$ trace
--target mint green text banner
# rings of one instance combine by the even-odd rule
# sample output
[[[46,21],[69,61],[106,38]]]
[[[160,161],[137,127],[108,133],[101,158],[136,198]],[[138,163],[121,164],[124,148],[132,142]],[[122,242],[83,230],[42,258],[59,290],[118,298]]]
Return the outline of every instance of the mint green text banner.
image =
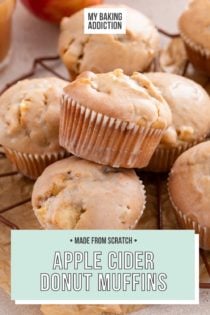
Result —
[[[197,299],[198,285],[198,267],[197,263],[198,245],[195,241],[195,235],[193,231],[178,230],[174,231],[170,230],[161,231],[151,230],[143,231],[137,230],[127,231],[115,230],[103,231],[99,230],[45,231],[37,231],[21,230],[12,232],[11,260],[12,266],[11,271],[12,299],[18,301],[53,301],[61,301],[64,305],[66,301],[72,301],[72,304],[98,301],[103,302],[131,302],[137,301],[141,302],[170,301],[170,303],[192,303]]]

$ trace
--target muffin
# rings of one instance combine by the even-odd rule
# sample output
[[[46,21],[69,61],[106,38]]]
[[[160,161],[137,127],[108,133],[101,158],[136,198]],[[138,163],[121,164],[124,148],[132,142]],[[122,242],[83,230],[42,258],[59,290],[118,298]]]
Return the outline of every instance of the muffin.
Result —
[[[151,171],[162,172],[169,171],[178,156],[187,149],[202,141],[207,135],[210,129],[210,98],[204,89],[198,84],[191,80],[174,74],[164,73],[148,73],[146,75],[160,91],[170,107],[172,114],[172,124],[168,127],[163,136],[160,143],[151,159],[147,169]]]
[[[186,66],[187,60],[188,62],[185,46],[183,41],[180,37],[176,37],[171,39],[167,45],[160,51],[159,63],[154,71],[174,73],[175,74],[182,75]]]
[[[210,141],[207,141],[195,146],[182,154],[176,161],[170,173],[168,185],[169,193],[171,201],[176,211],[179,221],[184,228],[189,229],[195,229],[196,232],[200,234],[200,247],[207,250],[210,250]]]
[[[109,34],[85,35],[84,32],[83,18],[84,10],[80,11],[70,17],[67,17],[62,20],[59,41],[59,53],[63,62],[66,66],[70,73],[70,75],[74,77],[80,73],[86,71],[92,71],[98,73],[108,72],[118,68],[122,68],[126,74],[131,74],[135,71],[143,71],[148,68],[158,53],[160,44],[160,38],[158,32],[151,21],[141,13],[129,7],[121,5],[110,5],[106,4],[95,6],[95,8],[101,8],[105,7],[116,8],[125,8],[127,13],[127,25],[126,34],[117,35]]]
[[[135,73],[130,76],[125,75],[122,70],[118,69],[112,72],[101,74],[95,74],[91,72],[84,72],[73,82],[72,82],[65,88],[61,108],[60,134],[59,132],[60,143],[67,151],[77,156],[102,164],[118,167],[132,168],[136,167],[140,168],[147,165],[165,130],[171,122],[171,112],[166,102],[150,80],[140,73]]]
[[[45,167],[51,163],[64,157],[65,153],[64,149],[60,147],[58,139],[60,107],[60,99],[63,89],[68,83],[56,78],[35,79],[19,81],[0,96],[0,144],[4,147],[7,157],[16,167],[23,174],[33,179],[37,178],[41,174]]]
[[[135,227],[143,212],[145,205],[145,196],[144,187],[133,170],[117,169],[100,165],[84,160],[72,156],[61,161],[59,161],[47,167],[41,176],[36,181],[32,194],[32,203],[33,209],[41,225],[46,229],[130,229]]]
[[[41,305],[41,310],[44,315],[97,315],[124,315],[141,309],[145,306],[139,305]]]
[[[194,66],[198,69],[210,75],[210,32],[209,28],[210,22],[210,0],[192,0],[189,4],[188,8],[184,11],[179,20],[179,27],[182,39],[184,40],[188,55],[189,59]]]

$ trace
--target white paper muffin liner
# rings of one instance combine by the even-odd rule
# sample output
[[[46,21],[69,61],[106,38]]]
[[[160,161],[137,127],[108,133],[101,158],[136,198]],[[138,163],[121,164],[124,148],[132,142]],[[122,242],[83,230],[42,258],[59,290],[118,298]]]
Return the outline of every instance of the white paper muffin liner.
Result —
[[[9,148],[5,147],[4,146],[4,150],[7,157],[11,162],[13,164],[14,164],[17,170],[27,177],[32,178],[30,179],[35,179],[40,176],[44,169],[49,165],[57,161],[58,160],[62,159],[66,156],[66,152],[63,150],[59,152],[43,154],[39,155],[40,154],[31,154],[19,152]]]
[[[170,201],[175,211],[177,218],[178,221],[180,225],[183,229],[193,230],[197,233],[199,234],[199,238],[200,248],[204,249],[205,250],[210,250],[210,228],[203,225],[200,225],[198,221],[194,220],[191,216],[184,213],[178,208],[174,202],[172,197],[170,193],[169,184],[170,175],[169,174],[167,186],[168,186],[168,193]]]
[[[168,148],[159,146],[155,151],[148,165],[145,170],[147,171],[156,172],[169,172],[177,158],[185,151],[203,141],[206,137],[206,135],[202,136],[204,137],[201,137],[197,140],[192,141],[183,143],[176,147],[170,147]]]
[[[194,66],[200,70],[201,70],[209,75],[210,75],[210,51],[204,47],[195,43],[185,34],[181,31],[180,34],[185,44],[187,52],[188,57],[190,61]]]
[[[209,58],[210,56],[210,51],[207,49],[203,47],[202,46],[195,43],[187,36],[182,32],[184,31],[180,31],[180,34],[185,43],[188,45],[194,50],[198,52],[203,56],[207,58]]]
[[[147,127],[142,127],[132,123],[119,120],[96,112],[80,104],[65,94],[62,99],[59,140],[61,145],[69,152],[75,155],[94,162],[115,167],[136,168],[141,168],[147,166],[151,157],[160,141],[165,129],[158,129]]]

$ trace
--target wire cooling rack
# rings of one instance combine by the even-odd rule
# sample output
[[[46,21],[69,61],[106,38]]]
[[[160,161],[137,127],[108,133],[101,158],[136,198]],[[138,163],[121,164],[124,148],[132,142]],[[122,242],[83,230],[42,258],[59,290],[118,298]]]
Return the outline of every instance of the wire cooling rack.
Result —
[[[18,81],[24,79],[29,78],[35,75],[40,67],[51,73],[56,76],[62,79],[68,80],[52,68],[47,63],[54,61],[59,60],[59,56],[53,56],[49,57],[44,57],[36,58],[33,62],[31,70],[5,86],[0,93],[1,94],[8,88],[14,84]],[[167,177],[167,174],[151,174],[145,172],[143,175],[144,179],[145,177],[156,187],[156,200],[157,208],[156,206],[157,228],[160,230],[165,229],[162,214],[162,187],[163,183]],[[14,203],[9,206],[3,207],[3,204],[0,210],[0,222],[6,226],[10,229],[20,229],[20,227],[16,224],[4,217],[4,213],[9,211],[13,211],[20,206],[29,203],[31,200],[31,198],[26,198],[18,202]],[[205,282],[200,282],[200,288],[210,289],[210,261],[208,260],[208,256],[209,252],[202,249],[200,249],[200,263],[202,260],[208,276],[208,280]],[[157,28],[161,34],[170,38],[176,38],[180,36],[179,34],[171,34],[164,30]],[[0,174],[0,179],[6,177],[15,176],[19,173],[16,171],[11,171]],[[187,59],[182,75],[185,76],[189,65],[189,61]],[[152,71],[156,71],[158,64],[158,59],[156,59],[153,64]],[[0,149],[0,159],[6,159],[5,153]],[[207,83],[210,81],[209,79]]]

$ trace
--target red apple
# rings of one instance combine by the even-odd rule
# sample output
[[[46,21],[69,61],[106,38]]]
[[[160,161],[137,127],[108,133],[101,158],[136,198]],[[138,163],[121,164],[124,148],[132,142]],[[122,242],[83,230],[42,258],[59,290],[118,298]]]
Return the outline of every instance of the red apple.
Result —
[[[103,0],[21,0],[24,5],[33,13],[40,18],[45,19],[51,22],[59,23],[63,16],[69,16],[77,11],[78,11],[88,6],[95,5],[99,4],[103,2]]]

